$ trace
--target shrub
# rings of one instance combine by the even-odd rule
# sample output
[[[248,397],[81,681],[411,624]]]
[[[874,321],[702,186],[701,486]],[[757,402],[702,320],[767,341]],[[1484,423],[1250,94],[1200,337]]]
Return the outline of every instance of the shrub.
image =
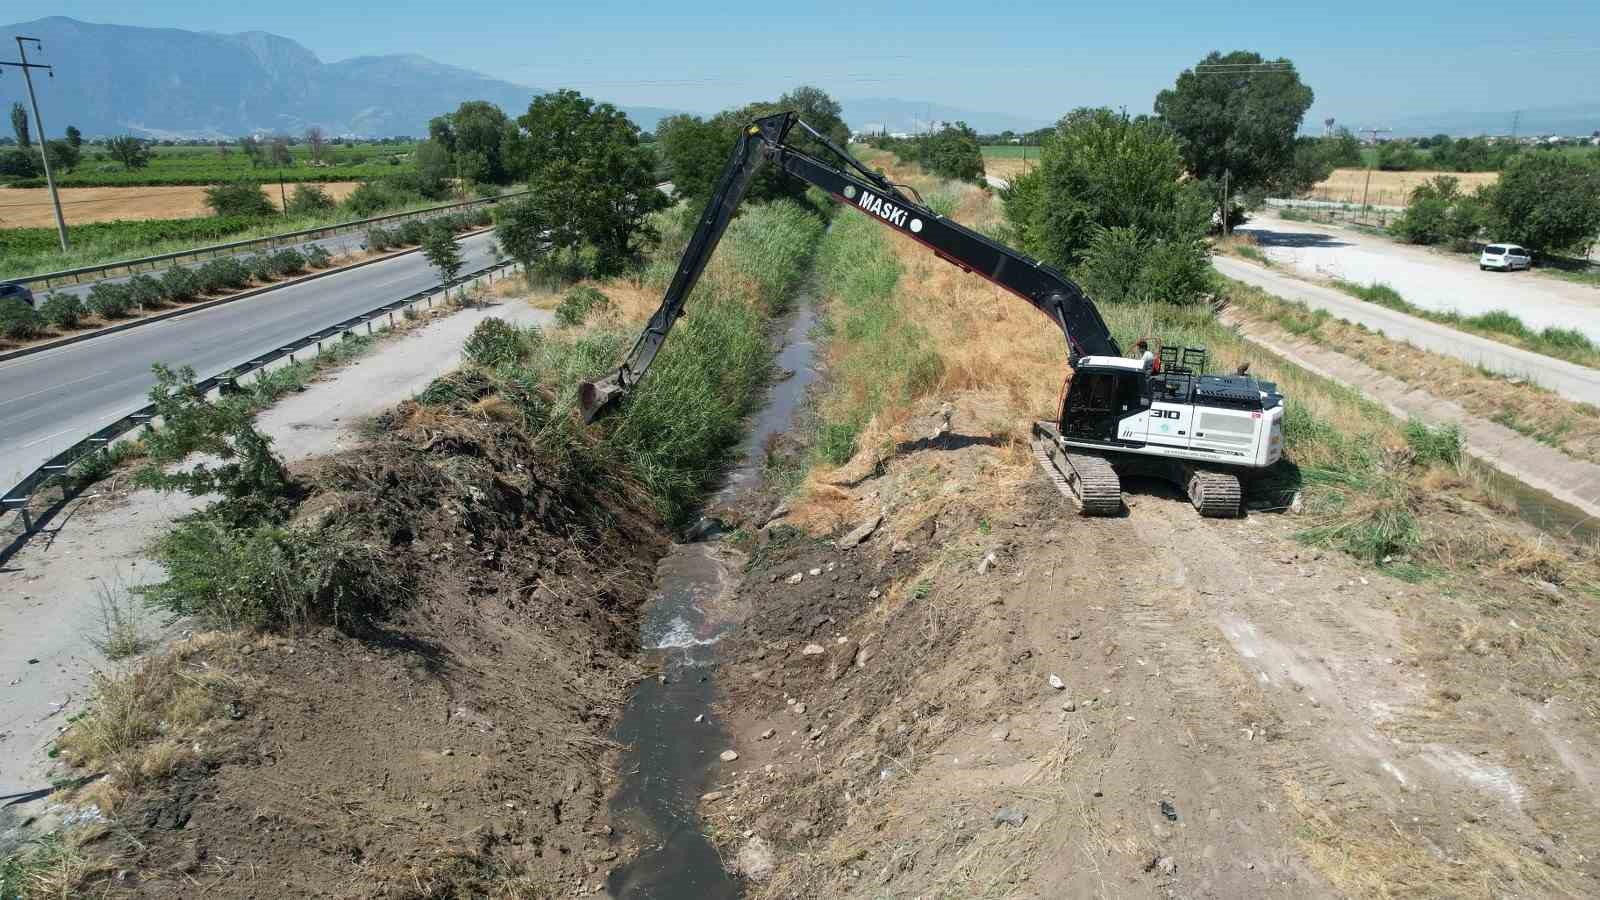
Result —
[[[276,214],[276,209],[267,198],[258,183],[245,181],[212,186],[205,191],[206,202],[216,216],[223,217],[233,216],[260,217]]]
[[[321,269],[326,268],[332,264],[332,256],[325,246],[314,244],[308,247],[305,254],[307,264],[312,268]]]
[[[186,302],[195,299],[201,292],[201,280],[195,272],[180,266],[173,266],[162,277],[161,281],[164,292],[168,299],[180,302]]]
[[[201,266],[197,273],[204,293],[214,293],[242,288],[248,284],[251,276],[245,265],[236,258],[224,257],[209,261]]]
[[[293,215],[310,215],[323,213],[333,210],[336,206],[335,201],[320,186],[312,184],[299,184],[289,198],[286,211]]]
[[[277,267],[271,254],[265,253],[259,253],[245,258],[241,263],[251,279],[257,282],[266,283],[274,281],[278,274]]]
[[[159,307],[165,302],[166,294],[159,279],[146,274],[136,274],[130,278],[126,285],[132,303],[141,308]]]
[[[125,284],[101,282],[92,287],[87,298],[87,307],[103,319],[113,319],[126,316],[133,303],[131,294]]]
[[[1085,288],[1094,299],[1106,302],[1168,302],[1178,304],[1203,300],[1208,288],[1208,258],[1203,244],[1198,241],[1153,241],[1129,226],[1096,230],[1086,250],[1079,274]]]
[[[307,262],[306,257],[296,249],[286,248],[276,252],[272,258],[275,269],[280,277],[299,274],[305,271]]]
[[[43,329],[44,321],[41,315],[29,305],[21,300],[12,298],[0,301],[0,335],[15,340],[28,340],[38,336]]]
[[[556,309],[554,317],[557,324],[563,327],[574,327],[582,324],[592,311],[609,309],[610,304],[609,299],[604,293],[589,285],[584,285],[575,288],[567,293]]]
[[[1503,233],[1495,235],[1496,239],[1513,240],[1543,252],[1582,251],[1591,245],[1600,229],[1600,166],[1558,152],[1544,151],[1521,155],[1507,167],[1489,197]]]
[[[428,224],[418,219],[411,219],[403,222],[393,230],[398,245],[406,246],[419,245],[426,239],[429,230]]]
[[[463,355],[469,360],[480,365],[490,367],[519,361],[526,356],[528,348],[522,339],[522,334],[513,326],[498,318],[487,318],[478,324],[463,347]],[[535,329],[532,334],[539,334]]]
[[[386,229],[374,226],[368,230],[365,243],[368,249],[373,252],[383,252],[396,244],[394,236]]]
[[[83,306],[77,298],[69,294],[51,293],[39,308],[40,314],[50,326],[60,329],[69,329],[77,327],[84,313]]]

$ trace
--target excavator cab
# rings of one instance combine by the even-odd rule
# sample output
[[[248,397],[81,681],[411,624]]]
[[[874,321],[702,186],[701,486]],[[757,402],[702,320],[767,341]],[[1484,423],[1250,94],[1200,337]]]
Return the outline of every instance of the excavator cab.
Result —
[[[1122,421],[1149,406],[1149,377],[1140,361],[1115,357],[1086,356],[1079,360],[1064,398],[1060,416],[1060,433],[1075,439],[1111,443],[1120,443],[1119,426]]]

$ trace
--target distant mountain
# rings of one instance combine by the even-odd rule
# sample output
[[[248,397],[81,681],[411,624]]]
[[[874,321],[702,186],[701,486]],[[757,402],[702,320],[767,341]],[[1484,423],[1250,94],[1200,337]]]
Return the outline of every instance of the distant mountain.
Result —
[[[1562,105],[1498,111],[1452,111],[1402,117],[1387,123],[1398,137],[1427,136],[1443,132],[1454,136],[1509,135],[1514,127],[1519,135],[1589,135],[1600,129],[1600,100]]]
[[[87,23],[63,17],[51,17],[0,28],[0,32],[36,36],[44,42],[44,61],[62,63],[52,79],[35,79],[48,125],[56,136],[70,123],[89,136],[129,133],[156,138],[232,137],[250,133],[298,133],[315,124],[331,135],[370,137],[425,134],[428,120],[472,99],[489,100],[515,117],[541,91],[413,55],[362,57],[327,64],[294,40],[258,31],[230,34]],[[639,127],[652,131],[659,119],[677,111],[650,107],[621,107]],[[0,97],[20,99],[21,78],[0,80]]]
[[[914,133],[927,130],[930,121],[949,123],[963,121],[980,133],[996,133],[1006,130],[1021,132],[1030,131],[1050,124],[1051,120],[998,112],[977,111],[928,102],[886,98],[841,100],[844,121],[856,132],[878,131]]]

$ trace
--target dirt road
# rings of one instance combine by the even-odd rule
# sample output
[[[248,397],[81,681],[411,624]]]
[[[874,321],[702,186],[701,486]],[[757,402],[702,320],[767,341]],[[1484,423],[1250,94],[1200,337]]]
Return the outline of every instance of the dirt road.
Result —
[[[145,186],[139,187],[66,188],[60,190],[63,215],[69,225],[111,221],[201,217],[212,214],[205,202],[205,186]],[[0,190],[0,228],[33,227],[54,227],[55,221],[48,188],[5,188]],[[361,182],[329,182],[318,185],[336,201],[344,200]],[[275,206],[280,206],[280,193],[276,184],[262,188]],[[297,184],[289,183],[284,187],[291,195]]]
[[[1463,254],[1448,254],[1400,244],[1351,229],[1283,220],[1269,212],[1240,227],[1237,231],[1255,235],[1270,260],[1300,276],[1318,279],[1338,278],[1360,284],[1385,283],[1400,293],[1408,302],[1430,310],[1475,315],[1497,310],[1510,311],[1535,331],[1548,327],[1580,329],[1594,341],[1600,341],[1600,289],[1528,272],[1504,273],[1478,270],[1474,258]]]

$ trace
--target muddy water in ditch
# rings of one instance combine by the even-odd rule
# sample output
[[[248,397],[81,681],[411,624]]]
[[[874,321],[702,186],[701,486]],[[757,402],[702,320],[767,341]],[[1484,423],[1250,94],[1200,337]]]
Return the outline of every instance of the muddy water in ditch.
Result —
[[[642,849],[632,861],[612,872],[607,885],[612,897],[669,900],[738,897],[739,883],[728,875],[717,852],[701,830],[697,803],[722,763],[718,757],[731,743],[711,707],[716,695],[717,643],[740,619],[731,601],[744,560],[741,554],[712,537],[673,546],[657,567],[656,590],[643,610],[642,645],[662,677],[647,679],[636,687],[612,737],[630,748],[618,766],[624,780],[611,802],[612,822]],[[717,507],[737,502],[742,493],[759,487],[767,441],[790,429],[816,373],[812,366],[815,348],[809,336],[816,314],[804,296],[784,330],[776,362],[779,375],[737,454],[738,461],[708,505]]]

